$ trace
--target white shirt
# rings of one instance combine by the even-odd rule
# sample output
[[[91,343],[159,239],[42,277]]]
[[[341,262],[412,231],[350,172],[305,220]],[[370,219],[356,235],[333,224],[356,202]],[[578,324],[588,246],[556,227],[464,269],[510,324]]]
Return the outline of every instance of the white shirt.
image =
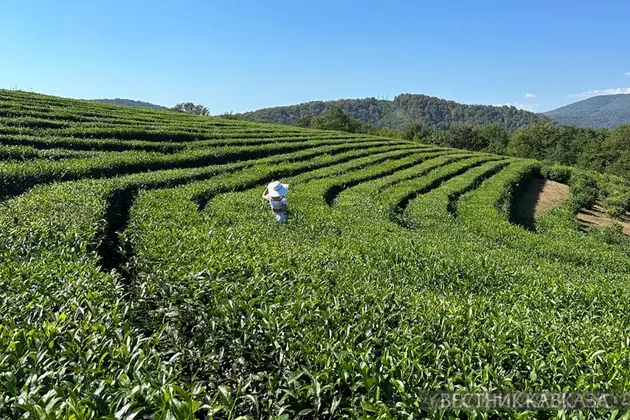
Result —
[[[283,197],[279,200],[273,200],[271,196],[268,193],[266,196],[265,194],[265,199],[269,201],[271,209],[276,211],[281,210],[288,204],[287,198]]]

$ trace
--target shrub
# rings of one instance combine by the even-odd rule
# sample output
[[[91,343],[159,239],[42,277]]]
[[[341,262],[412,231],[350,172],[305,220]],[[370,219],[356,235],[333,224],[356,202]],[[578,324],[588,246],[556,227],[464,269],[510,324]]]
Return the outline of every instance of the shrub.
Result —
[[[583,208],[591,208],[597,201],[600,195],[596,180],[592,177],[582,172],[574,172],[573,176],[571,177],[570,184],[572,195],[571,202],[571,206],[574,213],[578,212]]]
[[[626,191],[616,191],[606,196],[603,202],[604,207],[609,215],[613,217],[617,217],[621,216],[630,209],[630,192]]]
[[[561,183],[567,184],[570,182],[573,171],[572,167],[554,164],[542,164],[540,168],[540,172],[543,177],[547,179]]]

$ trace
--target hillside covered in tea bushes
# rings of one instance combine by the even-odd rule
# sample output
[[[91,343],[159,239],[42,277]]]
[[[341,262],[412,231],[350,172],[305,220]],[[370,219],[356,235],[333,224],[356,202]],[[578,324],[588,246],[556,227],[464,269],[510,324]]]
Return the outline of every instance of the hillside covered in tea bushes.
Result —
[[[629,193],[627,181],[544,165],[537,161],[381,137],[246,122],[0,90],[0,418],[87,418],[350,418],[463,417],[466,413],[421,411],[420,394],[427,391],[461,391],[630,390],[630,274],[629,239],[612,228],[582,231],[574,213],[591,201]],[[512,223],[515,199],[532,178],[542,177],[571,184],[572,198],[525,227]],[[290,183],[288,224],[277,224],[260,192],[272,179]],[[533,419],[542,413],[521,413]]]

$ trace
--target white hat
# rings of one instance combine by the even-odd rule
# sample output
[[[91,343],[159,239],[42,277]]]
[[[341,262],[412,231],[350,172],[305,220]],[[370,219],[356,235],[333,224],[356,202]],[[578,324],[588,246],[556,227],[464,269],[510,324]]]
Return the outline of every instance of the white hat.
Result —
[[[289,185],[287,184],[283,184],[278,181],[272,181],[268,186],[268,191],[270,196],[273,197],[280,197],[285,195],[288,191]]]

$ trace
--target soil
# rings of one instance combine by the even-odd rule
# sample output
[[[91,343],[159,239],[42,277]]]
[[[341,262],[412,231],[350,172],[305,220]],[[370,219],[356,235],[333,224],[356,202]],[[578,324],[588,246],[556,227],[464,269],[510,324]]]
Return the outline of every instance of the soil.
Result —
[[[515,204],[513,218],[516,223],[520,224],[529,229],[535,230],[535,221],[547,212],[556,207],[568,201],[571,195],[569,186],[558,182],[538,178],[531,181]],[[612,224],[613,220],[605,211],[601,204],[599,202],[590,209],[582,209],[576,216],[580,222],[583,230],[587,230],[595,226],[608,226]],[[623,234],[630,235],[630,212],[627,212],[618,219],[614,220],[622,225]]]
[[[514,210],[515,210],[514,219],[520,224],[531,229],[534,229],[536,219],[552,209],[566,202],[570,199],[570,190],[568,185],[549,180],[536,178],[531,181],[522,194],[516,203]]]
[[[599,202],[590,209],[583,209],[576,215],[581,224],[583,230],[587,230],[594,226],[607,226],[612,224],[613,220],[605,211]],[[630,235],[630,212],[627,212],[619,218],[614,221],[621,224],[624,235]]]

